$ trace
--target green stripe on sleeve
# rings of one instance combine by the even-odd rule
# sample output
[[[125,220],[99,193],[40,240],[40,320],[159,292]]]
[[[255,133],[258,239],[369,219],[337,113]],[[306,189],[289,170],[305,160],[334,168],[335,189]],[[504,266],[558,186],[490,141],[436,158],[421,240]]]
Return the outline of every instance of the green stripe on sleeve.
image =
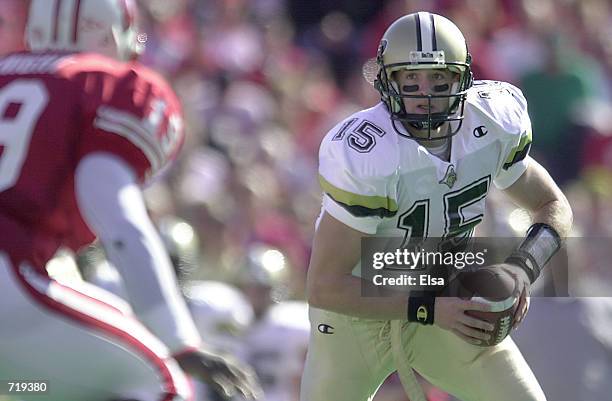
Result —
[[[526,134],[522,136],[518,145],[512,149],[509,155],[504,164],[503,168],[506,170],[513,165],[518,162],[524,159],[527,155],[529,149],[532,142],[532,132],[530,128]]]
[[[355,194],[336,187],[330,183],[321,175],[319,175],[319,180],[321,187],[329,196],[352,214],[359,217],[371,216],[386,217],[392,217],[397,213],[398,207],[395,200],[387,197],[371,195],[371,196]]]

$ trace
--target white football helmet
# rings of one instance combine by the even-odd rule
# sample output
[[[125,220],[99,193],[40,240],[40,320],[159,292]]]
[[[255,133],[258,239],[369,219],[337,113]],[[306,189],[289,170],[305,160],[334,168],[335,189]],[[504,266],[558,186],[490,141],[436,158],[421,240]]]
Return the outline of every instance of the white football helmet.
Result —
[[[26,42],[32,51],[61,50],[98,53],[120,60],[129,60],[133,59],[142,52],[144,45],[138,41],[138,34],[135,25],[136,6],[132,0],[32,0],[30,7],[26,30]]]

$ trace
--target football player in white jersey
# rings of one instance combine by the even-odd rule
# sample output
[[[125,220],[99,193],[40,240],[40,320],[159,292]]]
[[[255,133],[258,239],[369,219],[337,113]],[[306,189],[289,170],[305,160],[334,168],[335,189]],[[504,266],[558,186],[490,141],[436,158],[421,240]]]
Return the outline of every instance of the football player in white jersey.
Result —
[[[483,219],[485,198],[493,184],[532,215],[533,222],[524,241],[499,268],[514,276],[521,296],[515,321],[518,325],[527,311],[529,286],[536,280],[541,269],[560,246],[571,227],[572,213],[566,198],[543,167],[527,155],[531,141],[531,125],[522,91],[507,83],[487,81],[473,82],[466,42],[460,30],[450,20],[424,11],[400,17],[386,30],[377,53],[378,72],[374,84],[383,101],[373,107],[357,112],[338,124],[324,137],[320,150],[320,182],[324,193],[322,212],[318,219],[308,277],[311,331],[307,361],[301,385],[301,401],[369,401],[386,377],[397,370],[411,401],[426,400],[414,377],[413,369],[435,385],[464,401],[542,401],[546,399],[538,382],[510,337],[492,347],[477,346],[489,338],[492,325],[463,313],[468,310],[486,311],[489,307],[475,301],[449,297],[395,295],[387,297],[362,297],[362,289],[374,286],[360,277],[361,238],[368,236],[402,237],[408,240],[438,237],[451,242],[470,237],[475,226]],[[428,312],[417,317],[416,310]]]

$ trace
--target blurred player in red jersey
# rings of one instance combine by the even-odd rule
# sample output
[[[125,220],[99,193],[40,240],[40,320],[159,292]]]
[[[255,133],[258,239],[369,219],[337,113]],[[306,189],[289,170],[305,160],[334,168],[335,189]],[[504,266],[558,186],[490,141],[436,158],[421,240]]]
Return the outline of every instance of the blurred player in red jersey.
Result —
[[[171,88],[160,76],[135,62],[116,61],[134,59],[140,49],[134,23],[134,5],[126,0],[32,0],[29,12],[26,36],[31,51],[10,54],[0,59],[0,306],[0,379],[48,380],[49,395],[55,400],[129,400],[146,401],[190,399],[191,392],[183,371],[203,379],[226,398],[239,393],[253,399],[260,391],[250,370],[237,365],[232,359],[206,351],[177,287],[169,259],[145,209],[140,187],[175,158],[184,138],[180,105]],[[60,246],[76,250],[99,237],[111,262],[119,267],[135,316],[113,306],[107,299],[86,288],[68,287],[49,278],[44,267]]]

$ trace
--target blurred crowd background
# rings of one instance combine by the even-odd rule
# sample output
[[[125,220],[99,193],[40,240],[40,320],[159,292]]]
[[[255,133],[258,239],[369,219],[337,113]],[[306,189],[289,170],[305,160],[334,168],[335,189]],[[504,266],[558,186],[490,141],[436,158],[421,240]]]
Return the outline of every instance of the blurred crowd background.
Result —
[[[231,317],[243,327],[260,318],[275,300],[304,300],[305,279],[315,221],[320,209],[321,193],[318,182],[318,145],[328,130],[347,115],[378,103],[378,92],[362,77],[362,65],[375,54],[381,36],[390,23],[403,14],[422,10],[440,13],[455,22],[466,36],[473,59],[474,78],[508,81],[522,89],[528,100],[533,126],[532,156],[545,166],[567,195],[574,209],[574,236],[595,238],[591,249],[572,256],[581,269],[603,270],[604,286],[611,282],[612,222],[612,3],[608,0],[226,0],[141,0],[140,27],[147,47],[142,61],[163,74],[172,83],[183,103],[188,134],[186,145],[176,165],[145,191],[150,210],[169,246],[185,259],[178,262],[189,279],[222,281],[238,286],[251,304],[254,311]],[[491,212],[482,228],[481,235],[520,235],[530,223],[495,192],[489,197]],[[583,355],[604,355],[589,383],[600,383],[612,369],[612,330],[593,332],[589,322],[601,320],[593,318],[569,334],[594,339],[593,351],[576,348]],[[305,352],[305,310],[300,306],[276,313],[272,320],[296,323],[287,329],[300,331],[292,352]],[[405,396],[392,377],[375,401],[405,401]],[[269,366],[269,371],[292,374],[290,384],[296,389],[299,382],[300,362],[292,360],[280,366]],[[545,319],[534,307],[524,324],[536,331],[536,323]],[[281,331],[275,329],[269,337],[264,330],[253,335],[271,339],[270,348],[278,347],[282,340],[273,340]],[[429,401],[450,400],[443,392],[428,388]],[[597,307],[596,316],[606,316],[612,328],[611,307]],[[554,303],[539,310],[552,314],[551,308],[569,309]],[[545,384],[563,390],[558,377]],[[220,299],[230,299],[230,294],[208,290]],[[186,295],[198,300],[197,289],[185,289]],[[571,303],[576,313],[592,307]],[[524,335],[526,347],[539,335]],[[591,401],[572,394],[569,399]],[[549,359],[550,353],[531,363]],[[279,396],[278,401],[296,399]]]
[[[317,151],[322,138],[341,118],[378,102],[378,93],[362,77],[362,65],[375,54],[380,38],[390,23],[403,14],[423,10],[439,13],[453,20],[465,34],[472,57],[475,78],[508,81],[520,87],[528,100],[533,126],[532,156],[545,166],[570,199],[576,216],[573,236],[594,238],[592,242],[581,241],[570,257],[579,272],[597,270],[596,282],[612,295],[609,264],[612,240],[612,85],[612,3],[607,0],[374,0],[210,0],[143,0],[142,30],[146,33],[147,48],[143,61],[164,74],[177,90],[185,108],[189,138],[178,165],[146,192],[154,216],[177,216],[192,225],[198,248],[198,265],[191,278],[220,280],[243,286],[255,255],[264,245],[282,252],[284,264],[280,299],[302,299],[314,224],[320,209],[320,191],[317,178]],[[495,192],[489,199],[490,213],[480,235],[522,235],[529,222]],[[589,395],[578,395],[565,387],[550,355],[533,353],[530,362],[557,379],[543,378],[546,387],[567,397],[589,401]],[[551,303],[534,309],[525,330],[537,333],[555,328],[554,323],[538,327],[552,308],[593,310],[589,304],[559,305]],[[596,336],[588,322],[571,332],[605,345],[593,350],[579,349],[581,354],[608,355],[596,378],[610,366],[610,335]],[[575,381],[564,381],[569,386],[580,383],[601,388],[601,380],[584,377],[589,357],[583,365],[569,355],[579,369]],[[376,399],[398,401],[406,398],[392,378]],[[448,400],[448,395],[429,388],[429,400]],[[609,305],[594,313],[611,321]],[[538,335],[521,335],[526,347]]]
[[[208,1],[186,0],[141,0],[144,11],[141,24],[148,45],[143,61],[164,74],[178,91],[185,108],[189,137],[179,164],[149,191],[152,211],[160,215],[173,214],[188,221],[198,234],[203,275],[224,276],[236,272],[245,249],[255,243],[266,243],[284,252],[295,280],[291,280],[295,297],[301,297],[314,224],[321,203],[317,177],[317,151],[321,139],[335,123],[358,109],[375,105],[379,94],[362,78],[362,64],[374,55],[380,38],[388,25],[399,16],[418,10],[437,12],[452,19],[465,34],[474,60],[473,69],[476,79],[506,80],[522,88],[528,100],[534,135],[532,155],[543,164],[571,198],[576,214],[576,235],[609,236],[611,227],[604,223],[611,212],[612,178],[612,4],[606,0],[549,0],[535,1],[487,0],[392,0],[382,1],[218,0]]]

